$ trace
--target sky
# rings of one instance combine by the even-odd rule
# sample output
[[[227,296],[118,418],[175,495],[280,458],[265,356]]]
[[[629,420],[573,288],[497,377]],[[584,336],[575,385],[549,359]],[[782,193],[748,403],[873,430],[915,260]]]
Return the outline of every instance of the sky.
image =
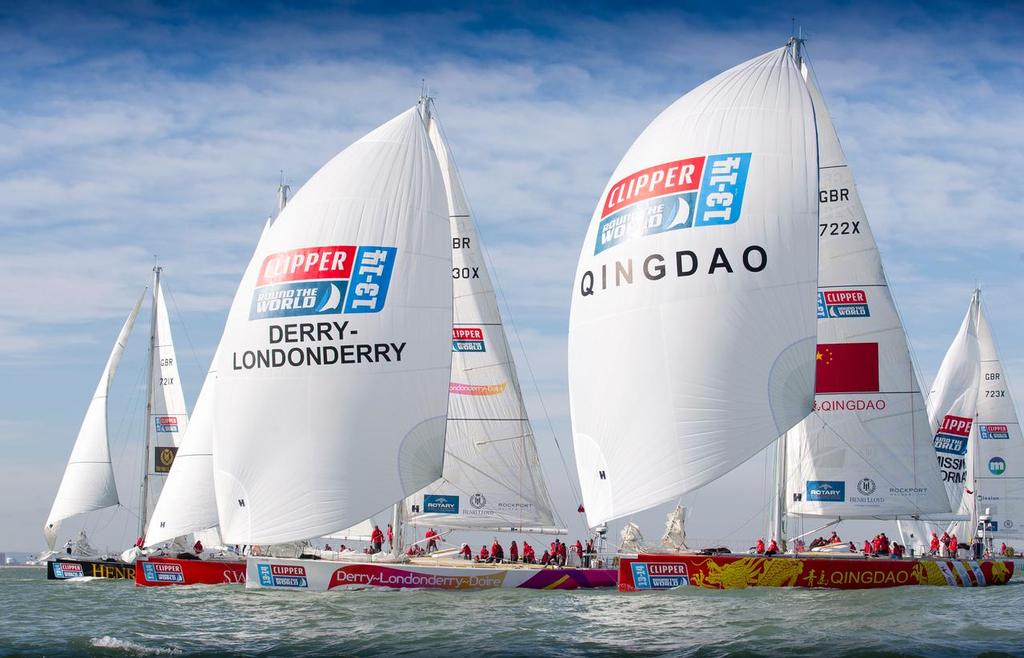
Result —
[[[0,551],[35,551],[44,547],[41,530],[86,407],[123,318],[160,261],[187,400],[193,404],[221,332],[227,309],[282,179],[296,189],[333,154],[415,103],[425,79],[453,150],[500,290],[518,365],[545,468],[560,515],[574,537],[585,531],[568,478],[574,478],[566,378],[566,336],[573,273],[592,210],[618,161],[647,123],[679,96],[722,70],[785,43],[796,21],[808,39],[806,50],[846,151],[911,342],[923,387],[929,385],[979,283],[1016,399],[1024,397],[1023,225],[1020,220],[1020,173],[1024,168],[1024,13],[1020,4],[793,2],[644,5],[634,9],[599,3],[584,11],[559,2],[378,7],[356,3],[45,3],[0,3],[0,435]],[[722,480],[686,497],[693,510],[687,532],[700,541],[744,548],[762,532],[768,479],[765,457],[760,454]],[[111,393],[109,418],[120,493],[127,508],[134,507],[141,461],[146,330],[136,329]],[[65,524],[68,532],[84,526],[97,546],[120,549],[135,538],[133,511],[119,508]],[[635,517],[650,539],[660,535],[664,508]]]

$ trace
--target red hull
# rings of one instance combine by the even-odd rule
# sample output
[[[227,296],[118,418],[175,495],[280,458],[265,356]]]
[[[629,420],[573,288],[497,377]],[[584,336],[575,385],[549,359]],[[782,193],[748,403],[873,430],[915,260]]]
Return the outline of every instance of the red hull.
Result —
[[[634,591],[668,589],[683,586],[691,586],[714,589],[730,589],[754,586],[850,589],[869,589],[916,585],[940,585],[970,587],[1005,584],[1012,577],[1014,566],[1012,560],[886,559],[869,559],[861,557],[821,557],[787,556],[766,557],[739,555],[642,554],[635,558],[621,558],[619,566],[619,591]]]
[[[163,586],[176,585],[245,583],[246,561],[198,560],[187,560],[163,557],[150,557],[137,561],[135,571],[135,586]]]

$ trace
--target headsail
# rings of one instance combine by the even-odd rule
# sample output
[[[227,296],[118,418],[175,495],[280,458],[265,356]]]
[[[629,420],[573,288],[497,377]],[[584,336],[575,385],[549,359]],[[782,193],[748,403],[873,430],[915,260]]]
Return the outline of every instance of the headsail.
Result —
[[[147,408],[147,452],[145,456],[146,470],[143,477],[140,535],[145,534],[147,525],[162,491],[164,482],[174,462],[181,439],[187,430],[189,420],[179,373],[177,360],[160,275],[160,268],[156,268],[154,278],[153,309],[154,317],[150,358],[152,359],[150,393],[150,399]]]
[[[440,525],[451,528],[470,528],[555,530],[556,522],[514,364],[504,330],[494,290],[458,172],[429,98],[421,101],[430,139],[438,158],[447,193],[451,231],[454,310],[452,335],[451,374],[443,477],[407,499],[404,517],[410,525]]]
[[[569,377],[576,457],[589,524],[594,525],[672,500],[725,474],[768,445],[810,412],[814,394],[815,312],[813,302],[817,286],[817,145],[812,101],[791,53],[784,47],[732,68],[682,97],[652,122],[621,160],[591,220],[576,273],[569,330]]]
[[[450,364],[452,303],[450,235],[441,173],[417,109],[412,108],[365,136],[327,163],[302,187],[275,221],[261,264],[243,279],[228,319],[220,349],[214,415],[214,475],[222,537],[229,543],[261,544],[282,543],[327,535],[361,520],[436,480],[441,474]]]
[[[979,304],[978,315],[978,331],[980,366],[979,388],[977,402],[976,429],[970,440],[978,440],[974,468],[974,485],[976,489],[978,515],[991,514],[991,529],[997,537],[1024,538],[1024,440],[1007,380],[984,309]]]
[[[168,475],[161,495],[152,514],[146,534],[145,545],[150,546],[195,532],[213,529],[218,523],[213,473],[213,410],[217,373],[218,354],[215,353],[194,408],[187,430],[183,435],[174,462],[174,467]],[[261,247],[271,226],[269,218],[265,224],[249,267],[258,267]],[[216,532],[210,532],[207,537],[215,536]]]
[[[786,499],[790,514],[856,518],[892,517],[949,511],[949,503],[934,457],[926,408],[911,358],[907,338],[884,273],[877,245],[829,112],[805,60],[801,67],[814,104],[819,146],[819,219],[817,388],[813,413],[786,434]]]
[[[130,312],[120,331],[86,412],[60,485],[43,530],[49,547],[53,551],[57,531],[62,520],[83,513],[115,505],[119,502],[110,454],[107,426],[107,397],[109,389],[145,295],[144,291]]]

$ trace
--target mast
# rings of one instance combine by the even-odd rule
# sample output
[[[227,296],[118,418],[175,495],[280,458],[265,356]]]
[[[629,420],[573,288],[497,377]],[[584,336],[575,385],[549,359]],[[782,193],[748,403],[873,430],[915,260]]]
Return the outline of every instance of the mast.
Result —
[[[141,487],[139,536],[145,536],[148,521],[147,516],[147,503],[149,484],[149,462],[151,448],[149,426],[152,417],[154,360],[157,326],[157,299],[160,281],[161,266],[153,266],[154,280],[152,299],[151,330],[148,354],[149,358],[146,413],[144,425],[145,441]]]
[[[283,182],[283,176],[278,188],[278,204],[277,209],[278,215],[285,207],[289,200],[290,186]]]
[[[979,517],[978,511],[979,485],[978,472],[981,458],[979,422],[980,416],[979,410],[976,405],[971,426],[972,437],[968,439],[972,452],[970,473],[972,488],[971,520],[969,530],[970,534],[969,538],[972,545],[977,532]],[[977,327],[980,310],[980,288],[976,288],[973,293],[973,304],[975,308],[975,322]],[[979,377],[979,390],[982,385]]]
[[[781,550],[786,552],[785,523],[785,518],[787,506],[786,495],[787,486],[786,477],[787,432],[780,436],[776,443],[774,465],[775,494],[770,511],[770,519],[769,526],[770,536],[776,539]]]

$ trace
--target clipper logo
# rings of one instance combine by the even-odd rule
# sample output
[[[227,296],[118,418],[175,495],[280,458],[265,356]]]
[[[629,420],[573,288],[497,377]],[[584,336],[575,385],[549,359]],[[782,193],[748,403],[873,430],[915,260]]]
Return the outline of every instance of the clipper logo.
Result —
[[[447,514],[459,514],[459,496],[429,495],[424,495],[424,500],[423,507],[424,513]]]
[[[870,314],[865,291],[863,290],[849,289],[851,290],[830,290],[818,292],[817,316],[819,319],[836,318],[870,317]]]
[[[821,502],[845,502],[845,481],[807,481],[807,500]]]
[[[989,424],[987,425],[979,425],[980,438],[984,440],[1009,440],[1008,425],[998,424]]]
[[[155,418],[155,428],[157,432],[178,432],[178,421],[176,417],[172,416],[159,416]]]
[[[484,340],[483,330],[479,327],[453,327],[453,352],[485,352],[486,348]]]
[[[751,153],[734,153],[703,156],[660,164],[629,175],[612,185],[605,199],[597,235],[594,255],[637,237],[685,228],[732,224],[739,220]]]
[[[281,587],[304,588],[308,587],[305,566],[276,564],[257,564],[257,570],[259,585],[267,587]]]
[[[507,387],[506,383],[487,385],[474,385],[455,382],[450,382],[449,389],[450,394],[459,395],[486,396],[491,396],[501,394]]]
[[[968,439],[973,419],[969,418],[946,415],[943,420],[938,431],[933,440],[935,452],[962,456],[966,455]]]
[[[683,563],[656,562],[650,563],[635,562],[630,565],[632,572],[635,589],[668,589],[689,585],[687,565]]]
[[[148,582],[176,582],[181,583],[185,580],[183,575],[181,565],[173,563],[162,563],[142,562],[144,579]]]
[[[266,318],[351,313],[376,313],[383,309],[398,248],[377,246],[316,246],[275,253],[266,257],[260,269],[250,309],[249,320]]]
[[[68,562],[53,562],[53,570],[54,576],[58,579],[64,579],[80,577],[84,576],[83,568],[81,564]]]

